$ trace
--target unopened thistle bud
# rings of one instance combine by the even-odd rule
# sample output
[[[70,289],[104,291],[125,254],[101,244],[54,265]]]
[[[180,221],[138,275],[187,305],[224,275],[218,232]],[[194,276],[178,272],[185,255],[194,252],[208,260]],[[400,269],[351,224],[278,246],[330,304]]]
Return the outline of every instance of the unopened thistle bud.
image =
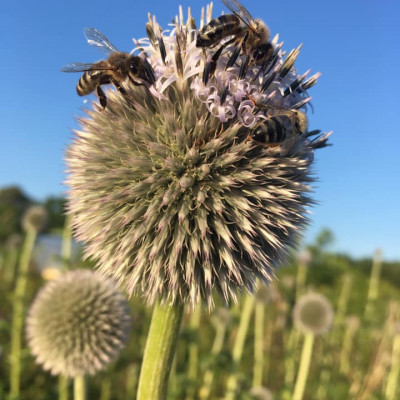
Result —
[[[59,374],[71,377],[94,373],[106,367],[119,353],[125,344],[130,326],[130,313],[124,296],[115,289],[112,281],[88,270],[76,270],[67,273],[56,280],[50,282],[41,289],[30,309],[27,321],[27,336],[30,348],[38,363],[42,364],[44,369],[48,370],[53,374]]]
[[[151,65],[155,78],[155,84],[138,86],[126,84],[123,92],[107,91],[107,105],[104,110],[97,106],[90,110],[67,153],[69,196],[69,211],[73,216],[73,224],[77,239],[87,243],[85,255],[96,259],[100,270],[125,285],[127,292],[141,294],[150,305],[158,299],[172,303],[179,301],[194,304],[201,300],[212,308],[214,290],[226,301],[236,300],[237,292],[243,289],[254,291],[257,279],[266,282],[273,278],[274,268],[285,260],[290,248],[295,245],[307,221],[311,178],[310,171],[314,149],[326,145],[328,134],[307,131],[305,123],[298,123],[298,132],[289,132],[277,143],[270,145],[254,140],[256,126],[264,143],[270,139],[265,132],[271,118],[284,112],[288,120],[296,118],[310,99],[301,85],[306,74],[299,77],[293,66],[300,49],[290,52],[286,60],[276,39],[271,42],[275,54],[268,63],[250,59],[240,50],[235,62],[229,60],[229,55],[239,51],[234,42],[226,46],[215,64],[212,58],[216,49],[197,47],[196,42],[199,32],[190,13],[186,24],[181,14],[175,21],[172,31],[163,31],[151,15],[146,26],[149,38],[135,41],[141,57]],[[207,10],[207,21],[200,21],[203,28],[211,19],[211,6]]]
[[[22,221],[22,228],[26,231],[32,230],[39,233],[44,229],[48,221],[48,214],[45,208],[39,205],[35,205],[28,208],[23,216]]]

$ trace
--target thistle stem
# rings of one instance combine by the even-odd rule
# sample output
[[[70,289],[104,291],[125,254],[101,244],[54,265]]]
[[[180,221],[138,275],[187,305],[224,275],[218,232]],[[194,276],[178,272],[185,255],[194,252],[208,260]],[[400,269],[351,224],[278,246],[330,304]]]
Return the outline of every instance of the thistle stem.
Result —
[[[398,334],[394,337],[392,351],[391,365],[386,387],[385,394],[387,400],[395,400],[396,396],[397,389],[399,385],[400,369],[400,334]]]
[[[307,273],[308,269],[307,265],[301,262],[298,265],[296,280],[296,299],[299,299],[302,294],[304,294],[305,286],[307,278]]]
[[[195,396],[196,389],[196,385],[198,374],[198,368],[199,342],[198,333],[200,325],[201,313],[201,307],[199,304],[193,311],[191,316],[189,325],[191,332],[191,340],[189,346],[188,377],[190,384],[187,390],[186,400],[193,400]]]
[[[382,266],[382,254],[380,250],[376,250],[374,255],[369,284],[366,306],[365,310],[365,314],[367,317],[371,316],[377,298],[379,294],[379,288],[380,278]]]
[[[304,340],[299,370],[297,378],[293,395],[293,400],[302,400],[303,398],[305,388],[309,370],[311,359],[314,341],[315,335],[312,333],[307,333]]]
[[[254,354],[253,377],[253,387],[257,387],[262,386],[263,375],[264,357],[264,322],[265,306],[262,302],[258,302],[255,307],[255,317],[254,340]]]
[[[11,333],[10,375],[10,399],[18,398],[20,394],[21,358],[21,340],[25,310],[24,305],[28,274],[29,266],[37,234],[37,232],[33,229],[29,229],[26,234],[21,256],[18,274],[14,293],[13,304],[13,313]]]
[[[232,353],[232,357],[235,369],[228,379],[227,384],[227,390],[225,400],[234,400],[236,396],[237,383],[238,379],[238,374],[237,369],[243,353],[244,345],[247,334],[250,321],[251,317],[254,307],[254,296],[250,295],[247,295],[244,303],[238,330],[237,333]]]
[[[352,279],[350,275],[345,275],[344,277],[342,286],[338,302],[336,316],[335,320],[336,324],[340,326],[342,325],[347,311],[347,307],[349,299],[351,294],[352,284]]]
[[[86,400],[86,381],[85,377],[82,375],[80,376],[76,376],[74,379],[74,400]]]
[[[11,248],[8,253],[5,262],[1,276],[1,279],[5,281],[6,287],[9,287],[11,285],[15,278],[15,269],[17,264],[18,256],[18,249],[14,248]]]
[[[204,400],[209,399],[211,391],[214,378],[214,368],[209,367],[205,372],[202,386],[199,391],[199,399]],[[219,322],[216,328],[216,334],[213,345],[211,350],[211,354],[216,358],[221,352],[223,347],[226,329],[226,324]]]
[[[157,304],[154,308],[149,332],[146,345],[140,374],[137,397],[137,400],[164,400],[166,397],[168,380],[172,362],[176,346],[183,313],[183,304],[177,303],[171,306],[164,306]]]
[[[60,375],[58,381],[58,400],[68,400],[68,392],[69,378],[62,375]]]
[[[71,219],[72,219],[70,214],[66,215],[64,230],[63,228],[62,234],[62,238],[61,255],[63,263],[63,270],[66,271],[68,270],[71,262],[72,246],[72,240]]]

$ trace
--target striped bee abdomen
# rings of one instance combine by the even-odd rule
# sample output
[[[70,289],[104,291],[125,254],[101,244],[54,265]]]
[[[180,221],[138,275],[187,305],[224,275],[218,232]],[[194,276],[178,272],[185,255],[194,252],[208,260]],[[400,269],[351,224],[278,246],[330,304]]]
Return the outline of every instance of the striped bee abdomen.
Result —
[[[199,33],[197,38],[196,45],[198,47],[206,47],[213,46],[217,44],[223,39],[232,35],[239,34],[242,30],[241,21],[236,15],[232,14],[223,15],[210,21]]]
[[[294,128],[292,121],[288,116],[284,115],[277,115],[279,116],[274,116],[258,124],[252,131],[252,137],[255,141],[266,144],[273,144],[282,143],[286,138],[290,130]]]

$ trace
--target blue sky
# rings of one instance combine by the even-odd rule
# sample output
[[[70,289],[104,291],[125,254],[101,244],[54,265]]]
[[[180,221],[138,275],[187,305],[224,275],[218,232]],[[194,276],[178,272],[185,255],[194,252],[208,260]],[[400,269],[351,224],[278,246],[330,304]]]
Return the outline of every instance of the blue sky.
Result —
[[[314,113],[309,115],[311,129],[334,130],[331,140],[334,146],[317,152],[314,168],[319,180],[315,187],[315,197],[319,204],[312,209],[312,223],[304,238],[309,243],[323,227],[329,227],[336,236],[335,249],[356,256],[369,256],[379,246],[387,259],[400,259],[400,178],[400,104],[399,97],[400,29],[400,3],[395,0],[338,0],[334,2],[311,1],[261,1],[249,0],[243,3],[255,17],[261,17],[269,26],[273,35],[279,32],[285,50],[304,44],[296,65],[300,74],[308,69],[323,72],[318,85],[309,91],[313,98]],[[0,102],[0,187],[17,183],[32,197],[40,201],[50,195],[60,195],[65,189],[61,183],[65,180],[63,154],[72,137],[71,130],[77,126],[74,118],[81,113],[84,100],[76,95],[75,86],[80,74],[62,74],[59,67],[74,61],[95,62],[104,56],[87,44],[83,35],[83,27],[95,27],[107,35],[119,49],[128,51],[133,48],[132,38],[144,37],[148,11],[155,14],[160,24],[165,27],[178,10],[178,4],[190,5],[197,20],[204,2],[171,0],[143,2],[121,0],[117,2],[101,0],[86,2],[71,0],[66,2],[21,0],[16,2],[6,2],[1,6],[0,46],[2,57],[0,68],[2,78]],[[214,15],[219,15],[224,8],[218,0],[214,2]]]

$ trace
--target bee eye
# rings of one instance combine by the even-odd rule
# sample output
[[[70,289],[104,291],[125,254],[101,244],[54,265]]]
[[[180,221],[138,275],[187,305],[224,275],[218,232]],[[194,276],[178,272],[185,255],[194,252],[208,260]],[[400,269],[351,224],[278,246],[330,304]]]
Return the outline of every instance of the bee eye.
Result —
[[[261,61],[271,56],[273,52],[273,48],[271,44],[270,43],[266,43],[259,46],[254,50],[253,54],[253,58],[257,61]]]
[[[131,63],[130,65],[130,69],[133,74],[137,74],[138,72],[138,70],[135,64]]]

